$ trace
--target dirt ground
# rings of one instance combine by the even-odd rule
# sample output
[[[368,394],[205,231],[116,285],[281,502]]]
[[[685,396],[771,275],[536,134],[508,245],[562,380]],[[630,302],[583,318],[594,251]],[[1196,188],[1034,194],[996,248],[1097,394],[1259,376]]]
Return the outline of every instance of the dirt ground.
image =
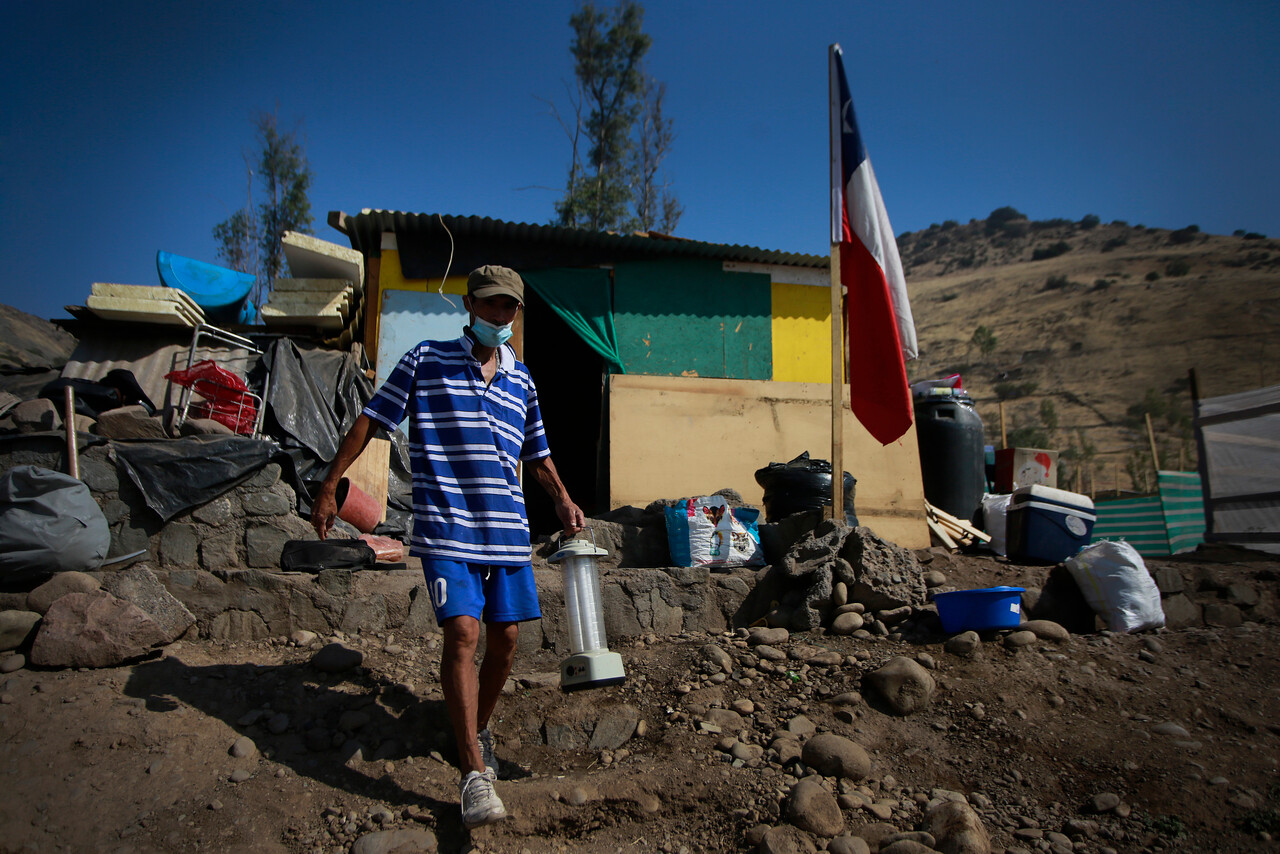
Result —
[[[820,646],[847,656],[840,666],[811,666],[794,660],[766,671],[739,634],[644,638],[616,645],[629,673],[625,685],[565,695],[554,684],[558,662],[549,652],[523,650],[494,724],[503,779],[497,786],[513,818],[468,834],[458,820],[456,771],[437,681],[438,641],[375,636],[345,638],[365,655],[361,668],[330,676],[309,665],[313,652],[280,639],[252,644],[179,642],[152,659],[112,670],[19,671],[0,677],[0,851],[205,851],[321,852],[372,851],[377,830],[429,830],[444,852],[754,852],[761,827],[785,824],[786,793],[803,769],[778,763],[772,751],[744,763],[723,750],[734,740],[767,748],[776,729],[795,726],[796,716],[861,743],[872,758],[871,774],[856,785],[828,783],[845,798],[845,832],[867,836],[873,852],[885,831],[920,828],[925,803],[942,790],[964,793],[982,818],[995,851],[1272,851],[1280,834],[1280,622],[1271,619],[1234,628],[1199,628],[1129,636],[1095,633],[1011,650],[992,633],[973,659],[947,653],[942,634],[928,642],[794,634],[789,644]],[[866,690],[856,706],[828,702],[861,686],[860,676],[899,654],[931,664],[938,688],[928,709],[904,718],[889,714]],[[623,748],[600,750],[548,747],[545,734],[551,726],[589,721],[630,706],[643,722]],[[943,568],[957,588],[1039,582],[1047,570],[966,555]],[[1213,569],[1275,589],[1280,560],[1237,551]],[[706,706],[742,711],[743,729],[733,733],[703,732]],[[704,662],[708,643],[726,649],[736,662],[733,675],[714,676]],[[1120,806],[1099,813],[1093,799],[1104,792],[1119,796]],[[1201,553],[1164,562],[1213,560]]]

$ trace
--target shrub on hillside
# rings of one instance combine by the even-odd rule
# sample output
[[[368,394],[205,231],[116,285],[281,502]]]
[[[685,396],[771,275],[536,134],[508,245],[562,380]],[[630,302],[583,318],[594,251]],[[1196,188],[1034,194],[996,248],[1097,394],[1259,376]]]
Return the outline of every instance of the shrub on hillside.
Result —
[[[1033,381],[1026,382],[1001,382],[995,384],[994,389],[998,400],[1005,401],[1018,399],[1029,395],[1035,392],[1038,386],[1037,382]]]
[[[989,236],[1001,231],[1011,233],[1008,227],[1012,223],[1021,222],[1024,235],[1028,225],[1026,215],[1009,205],[993,210],[988,216],[985,222],[985,232]],[[1015,232],[1018,227],[1014,226]],[[1016,233],[1011,236],[1018,236]]]
[[[1100,217],[1094,214],[1089,214],[1082,218],[1079,224],[1082,229],[1092,229],[1098,226],[1101,222]]]
[[[1073,283],[1064,275],[1054,275],[1048,277],[1045,284],[1045,290],[1052,290],[1064,288],[1069,286]]]
[[[1145,277],[1145,281],[1150,282],[1158,281],[1161,277],[1157,271],[1149,271]]]
[[[1196,225],[1189,225],[1188,227],[1171,232],[1169,238],[1171,243],[1178,244],[1184,244],[1192,242],[1199,233],[1199,227]]]
[[[1071,246],[1065,241],[1057,241],[1059,242],[1045,246],[1038,247],[1033,250],[1032,261],[1051,259],[1059,256],[1070,250]]]
[[[1185,276],[1189,273],[1191,266],[1187,260],[1183,259],[1175,259],[1168,262],[1165,267],[1165,274],[1171,277],[1180,277]]]
[[[1116,237],[1111,238],[1105,242],[1101,248],[1100,252],[1108,252],[1128,244],[1128,235],[1121,235]]]

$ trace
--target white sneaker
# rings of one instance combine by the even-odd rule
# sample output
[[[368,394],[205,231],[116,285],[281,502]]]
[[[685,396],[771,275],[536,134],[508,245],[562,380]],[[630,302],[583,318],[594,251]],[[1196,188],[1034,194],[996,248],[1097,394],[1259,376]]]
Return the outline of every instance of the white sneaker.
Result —
[[[495,776],[489,768],[484,771],[474,771],[467,774],[461,782],[461,811],[463,823],[468,830],[499,821],[508,817],[505,807],[494,789]]]

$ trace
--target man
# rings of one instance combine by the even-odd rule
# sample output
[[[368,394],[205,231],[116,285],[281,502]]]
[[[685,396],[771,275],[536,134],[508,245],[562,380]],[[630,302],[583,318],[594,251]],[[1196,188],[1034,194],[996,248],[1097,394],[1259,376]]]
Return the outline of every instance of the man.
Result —
[[[496,778],[488,722],[512,667],[520,622],[541,617],[530,559],[530,539],[524,499],[517,477],[518,460],[551,496],[566,533],[582,531],[586,518],[565,489],[551,460],[532,378],[506,342],[523,303],[524,283],[513,269],[486,265],[470,273],[464,305],[470,317],[461,337],[453,341],[424,341],[406,353],[347,433],[313,504],[312,524],[323,539],[336,517],[335,489],[343,474],[364,449],[377,426],[390,431],[408,416],[415,524],[409,552],[420,559],[444,642],[441,664],[442,687],[457,742],[461,774],[461,807],[464,826],[472,828],[506,818],[505,808],[494,789]],[[475,661],[482,618],[486,627],[487,652],[477,675]]]

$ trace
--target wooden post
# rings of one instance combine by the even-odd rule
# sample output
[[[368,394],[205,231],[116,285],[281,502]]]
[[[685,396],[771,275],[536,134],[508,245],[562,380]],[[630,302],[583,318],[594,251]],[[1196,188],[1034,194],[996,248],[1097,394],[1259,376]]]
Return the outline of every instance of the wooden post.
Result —
[[[1115,494],[1118,498],[1120,494],[1119,467],[1119,464],[1117,460],[1113,465],[1114,471]]]
[[[831,274],[831,400],[831,443],[832,487],[831,518],[840,521],[844,521],[843,494],[843,388],[844,342],[842,301],[842,287],[840,278],[839,245],[833,244],[831,250],[830,270]]]
[[[999,416],[1000,422],[1001,444],[1001,449],[1007,449],[1008,445],[1006,427],[1005,402],[1003,400],[999,402]]]
[[[68,472],[72,478],[79,479],[78,460],[78,451],[75,424],[75,415],[74,392],[73,387],[69,385],[64,388],[64,423],[66,435],[68,463]]]
[[[1149,413],[1145,413],[1145,420],[1153,462],[1153,466],[1158,481],[1158,473],[1160,469],[1160,465],[1155,437],[1151,420]]]

